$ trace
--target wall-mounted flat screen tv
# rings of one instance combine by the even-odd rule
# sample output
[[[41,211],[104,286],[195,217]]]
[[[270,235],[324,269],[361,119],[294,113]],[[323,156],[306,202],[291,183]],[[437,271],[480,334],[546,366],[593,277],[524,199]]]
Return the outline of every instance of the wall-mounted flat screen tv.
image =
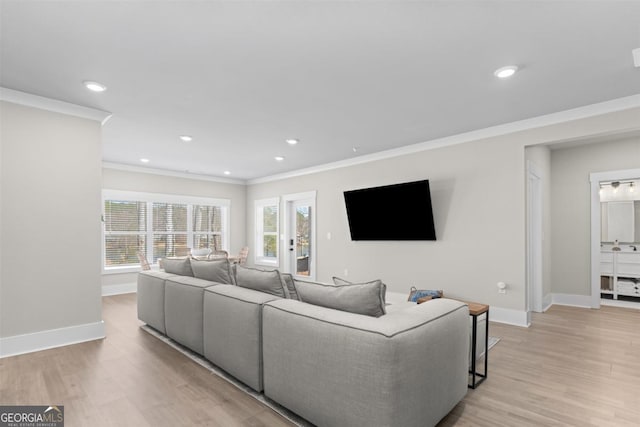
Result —
[[[353,190],[344,192],[344,197],[351,237],[353,241],[366,240],[384,241],[421,240],[436,240],[429,184],[429,180],[424,180],[377,187]]]

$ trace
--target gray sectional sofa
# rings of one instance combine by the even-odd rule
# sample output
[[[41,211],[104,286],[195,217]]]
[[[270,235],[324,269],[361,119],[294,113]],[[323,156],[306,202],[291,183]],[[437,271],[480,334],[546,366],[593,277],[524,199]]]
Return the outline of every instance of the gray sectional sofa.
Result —
[[[437,424],[466,394],[468,378],[469,330],[468,308],[462,303],[452,300],[442,299],[419,305],[388,298],[383,284],[379,281],[341,286],[296,281],[289,275],[229,265],[227,261],[191,261],[187,260],[165,265],[165,271],[142,271],[138,278],[138,316],[141,321],[201,355],[258,392],[318,426],[428,426]]]

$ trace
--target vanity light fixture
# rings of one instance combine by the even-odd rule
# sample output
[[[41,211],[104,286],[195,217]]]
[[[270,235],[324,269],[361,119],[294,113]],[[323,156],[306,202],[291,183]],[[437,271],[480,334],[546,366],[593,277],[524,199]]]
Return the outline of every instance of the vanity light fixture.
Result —
[[[617,193],[618,189],[619,185],[620,187],[620,183],[619,181],[615,181],[611,183],[612,188],[614,193]]]
[[[514,65],[508,65],[510,66],[505,66],[498,69],[494,72],[495,76],[501,79],[505,79],[514,75],[518,69],[518,67]]]
[[[84,81],[83,83],[86,88],[94,92],[104,92],[107,88],[106,86],[100,83],[92,81]]]

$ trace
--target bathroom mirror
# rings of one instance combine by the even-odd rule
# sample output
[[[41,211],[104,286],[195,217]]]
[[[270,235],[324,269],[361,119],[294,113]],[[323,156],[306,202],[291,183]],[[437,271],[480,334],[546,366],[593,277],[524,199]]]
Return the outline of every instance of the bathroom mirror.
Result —
[[[623,243],[640,242],[640,201],[611,201],[601,203],[601,242],[612,242],[617,241]]]

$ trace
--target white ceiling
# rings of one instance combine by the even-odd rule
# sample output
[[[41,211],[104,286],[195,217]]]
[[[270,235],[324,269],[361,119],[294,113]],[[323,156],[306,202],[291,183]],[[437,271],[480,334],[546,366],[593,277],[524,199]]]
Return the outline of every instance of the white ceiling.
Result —
[[[142,167],[139,158],[149,158],[148,167],[223,177],[224,169],[232,172],[229,178],[252,179],[350,158],[640,93],[640,68],[634,68],[631,50],[640,46],[640,1],[255,1],[153,1],[1,1],[0,86],[112,112],[103,132],[103,160]],[[494,69],[514,63],[522,69],[511,79],[499,80],[493,76]],[[91,93],[82,86],[82,80],[95,80],[109,87],[105,93]],[[286,138],[299,138],[300,143],[292,148],[285,143]],[[189,144],[177,139],[181,133],[194,136]],[[274,161],[276,154],[287,157],[282,163]]]

